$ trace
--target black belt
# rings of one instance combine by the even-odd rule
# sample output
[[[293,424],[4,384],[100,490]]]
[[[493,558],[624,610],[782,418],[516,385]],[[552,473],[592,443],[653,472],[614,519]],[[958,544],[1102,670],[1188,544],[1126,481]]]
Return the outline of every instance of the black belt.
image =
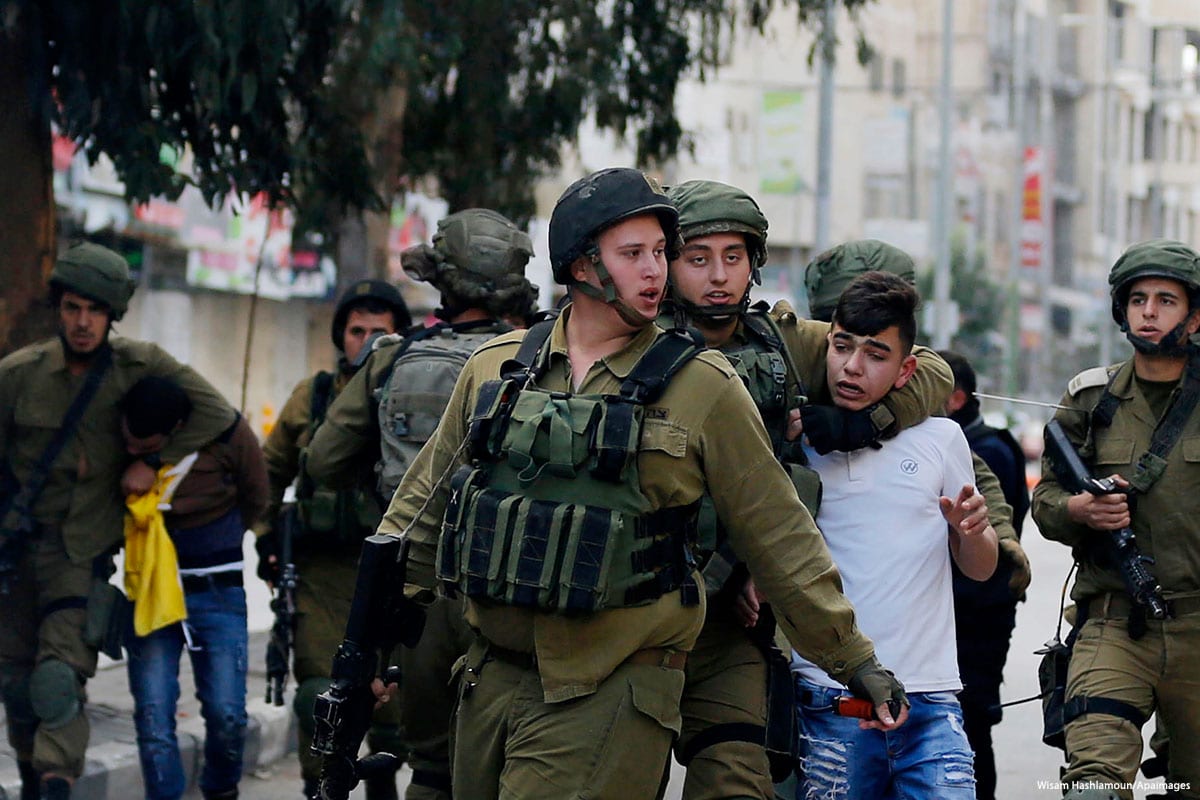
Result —
[[[1088,618],[1101,618],[1122,619],[1127,618],[1134,609],[1138,607],[1128,595],[1114,592],[1091,598],[1088,602]],[[1194,595],[1172,598],[1166,598],[1169,619],[1189,615],[1200,611],[1200,596]]]
[[[230,570],[200,575],[181,575],[183,590],[187,593],[192,593],[206,591],[219,587],[240,587],[244,585],[242,572]]]

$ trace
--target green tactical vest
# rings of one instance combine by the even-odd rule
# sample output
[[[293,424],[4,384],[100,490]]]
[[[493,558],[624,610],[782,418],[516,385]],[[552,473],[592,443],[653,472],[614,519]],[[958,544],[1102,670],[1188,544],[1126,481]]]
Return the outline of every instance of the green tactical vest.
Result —
[[[804,403],[803,389],[796,374],[789,388],[789,373],[795,373],[780,333],[765,303],[757,303],[744,313],[741,320],[746,341],[732,341],[720,349],[744,383],[761,415],[775,454],[791,478],[801,500],[815,518],[820,504],[821,492],[820,476],[808,464],[799,443],[788,442],[785,437],[789,411]],[[738,560],[725,543],[726,535],[708,494],[703,497],[700,513],[698,549],[704,559],[703,574],[707,591],[712,594],[720,590],[732,574]]]
[[[693,580],[696,504],[656,509],[641,491],[637,457],[645,406],[658,398],[675,372],[705,348],[698,332],[677,330],[659,337],[626,378],[618,395],[579,395],[548,391],[533,385],[549,363],[543,347],[553,325],[553,320],[532,327],[515,359],[507,364],[502,377],[482,385],[468,438],[474,463],[454,475],[437,556],[439,580],[475,599],[560,613],[579,613],[645,604],[678,589],[684,604],[698,603],[698,588]]]
[[[356,488],[336,490],[317,484],[309,475],[307,469],[308,447],[300,452],[296,496],[300,524],[297,550],[318,551],[338,549],[349,543],[359,542],[376,529],[381,519],[380,505],[371,492]],[[334,375],[321,371],[313,381],[310,411],[309,442],[323,421],[327,410],[334,397]]]

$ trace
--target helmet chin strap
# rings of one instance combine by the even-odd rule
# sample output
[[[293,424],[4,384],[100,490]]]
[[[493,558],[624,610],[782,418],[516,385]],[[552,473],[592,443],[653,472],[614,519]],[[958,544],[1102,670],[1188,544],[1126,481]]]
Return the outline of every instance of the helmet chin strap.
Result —
[[[1122,328],[1127,339],[1136,350],[1144,355],[1157,356],[1180,357],[1187,355],[1188,337],[1186,330],[1188,319],[1186,318],[1174,328],[1157,343],[1136,335],[1129,328],[1128,322],[1123,323]]]
[[[655,320],[646,318],[621,299],[610,274],[597,253],[591,253],[591,260],[602,288],[595,287],[584,281],[578,281],[574,282],[574,288],[581,293],[602,301],[613,307],[624,322],[632,327],[640,329],[650,325]]]

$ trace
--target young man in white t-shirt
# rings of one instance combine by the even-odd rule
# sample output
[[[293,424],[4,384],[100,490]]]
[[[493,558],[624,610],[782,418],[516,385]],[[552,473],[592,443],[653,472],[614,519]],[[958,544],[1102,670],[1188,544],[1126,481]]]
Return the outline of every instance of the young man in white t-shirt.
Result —
[[[876,449],[808,454],[823,483],[824,497],[817,519],[863,631],[875,641],[881,659],[895,670],[912,703],[907,724],[897,731],[882,731],[877,724],[833,714],[833,699],[846,692],[811,663],[794,654],[801,733],[802,780],[796,798],[904,798],[974,799],[973,760],[956,694],[961,688],[957,665],[950,557],[967,576],[980,581],[991,575],[997,562],[997,538],[987,519],[983,497],[973,490],[974,474],[968,445],[958,425],[947,418],[931,418],[896,435]],[[855,280],[842,294],[833,318],[826,361],[828,386],[836,404],[851,411],[869,407],[909,380],[916,363],[911,351],[916,331],[915,313],[919,297],[909,282],[888,273],[868,271]]]

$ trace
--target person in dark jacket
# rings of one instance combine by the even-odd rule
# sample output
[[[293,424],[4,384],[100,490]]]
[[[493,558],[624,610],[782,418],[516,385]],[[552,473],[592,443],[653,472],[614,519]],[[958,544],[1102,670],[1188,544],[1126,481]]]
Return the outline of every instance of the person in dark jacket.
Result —
[[[967,579],[957,568],[953,574],[957,641],[960,672],[964,687],[959,697],[963,710],[964,726],[975,755],[977,800],[991,800],[995,797],[996,769],[990,729],[1001,720],[999,690],[1015,621],[1017,604],[1024,595],[1011,590],[1012,561],[1002,557],[993,576],[984,582]],[[961,426],[971,449],[986,462],[999,481],[1006,501],[1013,508],[1012,523],[1019,539],[1030,502],[1025,473],[1025,459],[1019,444],[1008,430],[991,427],[984,422],[975,393],[977,382],[976,373],[965,357],[951,351],[940,351],[940,355],[951,366],[955,385],[947,404],[947,414]]]
[[[174,800],[183,796],[186,780],[175,732],[175,712],[180,690],[178,678],[181,651],[186,647],[191,659],[205,727],[204,766],[199,782],[204,798],[237,798],[246,732],[247,611],[243,579],[242,541],[246,532],[265,510],[268,498],[268,477],[263,453],[250,426],[240,415],[234,425],[213,443],[180,460],[173,468],[178,475],[163,517],[175,550],[188,619],[137,637],[132,630],[127,638],[129,683],[135,702],[135,720],[146,798]],[[122,429],[128,454],[151,460],[169,436],[190,415],[191,403],[178,384],[166,379],[149,376],[137,382],[121,400]]]

